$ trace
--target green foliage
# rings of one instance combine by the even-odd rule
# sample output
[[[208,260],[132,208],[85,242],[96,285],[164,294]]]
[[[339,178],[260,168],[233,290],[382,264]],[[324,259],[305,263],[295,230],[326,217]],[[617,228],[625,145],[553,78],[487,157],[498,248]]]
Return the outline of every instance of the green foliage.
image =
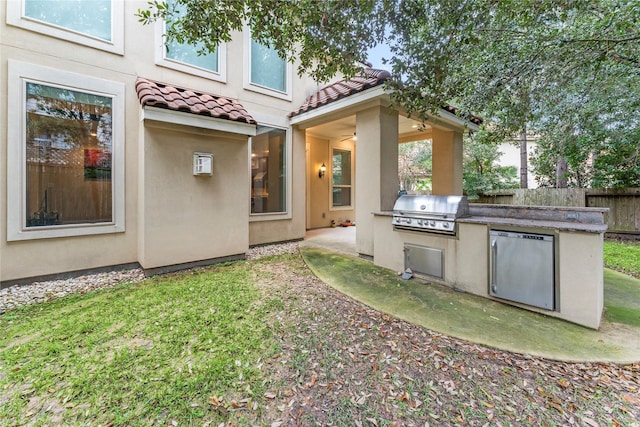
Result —
[[[414,141],[412,142],[400,144],[398,150],[399,151],[398,162],[400,185],[402,190],[410,191],[421,190],[430,190],[431,186],[432,162],[432,146],[430,141]]]
[[[498,150],[497,144],[502,141],[503,135],[491,132],[484,127],[472,137],[465,139],[463,157],[463,186],[464,192],[468,197],[476,198],[481,194],[493,190],[512,188],[518,188],[519,185],[517,168],[513,166],[501,166],[498,162],[502,153]]]
[[[205,50],[213,51],[219,43],[230,41],[234,31],[242,31],[245,21],[251,29],[252,36],[256,41],[274,48],[282,58],[298,64],[298,72],[309,74],[318,81],[327,81],[338,73],[352,75],[363,68],[359,61],[365,61],[369,48],[383,41],[388,8],[392,2],[372,0],[334,0],[328,1],[306,0],[289,1],[273,0],[220,0],[216,1],[184,0],[174,0],[171,7],[165,2],[155,0],[148,2],[148,9],[138,10],[137,15],[141,23],[147,24],[161,18],[170,22],[166,32],[167,39],[194,44],[203,40]],[[185,13],[177,13],[181,8]]]
[[[390,47],[390,57],[386,59],[395,76],[387,84],[394,102],[419,119],[434,118],[443,105],[456,104],[461,117],[477,111],[499,129],[511,135],[527,130],[539,136],[543,142],[536,164],[543,185],[564,185],[564,180],[576,186],[638,186],[640,171],[637,147],[640,141],[640,6],[637,0],[401,0],[294,0],[221,0],[217,1],[175,0],[186,12],[182,14],[160,2],[153,0],[147,9],[138,11],[139,19],[146,24],[158,18],[169,19],[168,38],[191,43],[203,40],[208,50],[227,40],[247,22],[257,40],[276,49],[280,56],[298,65],[298,72],[308,74],[319,81],[326,81],[339,73],[350,76],[360,70],[370,48],[382,43]],[[567,175],[556,176],[555,164],[567,162]]]

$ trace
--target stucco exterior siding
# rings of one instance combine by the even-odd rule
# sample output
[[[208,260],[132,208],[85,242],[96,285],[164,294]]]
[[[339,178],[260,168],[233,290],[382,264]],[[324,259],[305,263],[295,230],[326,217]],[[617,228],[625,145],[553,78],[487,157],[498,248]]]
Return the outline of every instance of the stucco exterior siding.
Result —
[[[356,146],[356,157],[357,161],[356,172],[356,222],[357,226],[356,249],[359,254],[370,256],[374,256],[374,232],[372,212],[392,209],[399,189],[398,168],[398,113],[389,111],[386,107],[378,106],[356,113],[356,129],[359,140]]]
[[[113,29],[123,32],[124,40],[122,52],[111,52],[6,23],[7,4],[0,6],[0,162],[0,282],[124,264],[140,263],[145,269],[244,254],[250,245],[304,238],[305,228],[305,131],[293,130],[288,115],[319,87],[312,79],[290,74],[289,99],[258,92],[246,84],[246,35],[242,32],[234,32],[232,41],[227,43],[223,61],[225,78],[221,81],[157,63],[157,45],[161,42],[156,25],[142,26],[135,15],[138,9],[147,7],[146,1],[123,1],[122,15]],[[123,170],[124,190],[121,196],[124,209],[124,231],[112,233],[10,241],[7,237],[7,211],[21,201],[7,199],[8,181],[22,178],[8,175],[7,147],[11,144],[25,144],[21,138],[10,137],[7,128],[19,125],[8,121],[8,109],[24,108],[8,97],[8,64],[9,60],[116,83],[124,86],[123,139],[124,161],[113,166]],[[136,92],[137,77],[236,99],[260,125],[285,129],[288,135],[287,198],[286,213],[250,216],[249,135],[241,130],[225,133],[205,131],[197,126],[160,128],[149,126]],[[193,151],[211,152],[214,156],[214,175],[208,178],[192,176]]]
[[[139,220],[142,238],[139,250],[139,261],[145,269],[245,253],[248,247],[248,217],[249,201],[244,191],[237,191],[249,186],[245,171],[248,152],[247,138],[213,132],[191,133],[179,128],[174,131],[163,128],[155,128],[147,123],[144,133],[144,160],[145,166],[141,184],[144,201],[144,213]],[[193,152],[213,153],[213,174],[202,176],[193,175]]]
[[[390,215],[374,215],[375,228],[374,241],[374,264],[400,272],[404,270],[404,244],[410,244],[444,250],[444,280],[429,279],[453,288],[495,300],[489,293],[489,224],[459,222],[457,237],[446,237],[431,233],[410,232],[393,229]],[[522,230],[528,232],[537,232],[554,235],[556,240],[556,287],[558,294],[558,305],[554,311],[542,309],[509,301],[513,305],[596,329],[600,326],[603,307],[603,292],[602,233],[527,228]]]

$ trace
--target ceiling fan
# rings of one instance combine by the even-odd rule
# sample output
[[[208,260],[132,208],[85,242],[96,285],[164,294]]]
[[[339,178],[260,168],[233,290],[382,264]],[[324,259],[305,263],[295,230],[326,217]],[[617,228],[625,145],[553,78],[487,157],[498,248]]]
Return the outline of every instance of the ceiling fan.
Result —
[[[357,140],[356,132],[355,132],[351,135],[341,135],[344,137],[339,141],[342,142],[350,139],[354,141],[358,141]]]

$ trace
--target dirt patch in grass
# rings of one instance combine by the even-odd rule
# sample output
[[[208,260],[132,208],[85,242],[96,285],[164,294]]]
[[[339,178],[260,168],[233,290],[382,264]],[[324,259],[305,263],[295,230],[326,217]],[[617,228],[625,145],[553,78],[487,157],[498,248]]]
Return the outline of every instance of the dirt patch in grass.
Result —
[[[9,350],[14,347],[17,346],[23,345],[28,343],[32,340],[40,337],[41,333],[37,333],[25,336],[14,337],[14,339],[5,347],[3,351],[5,351]]]

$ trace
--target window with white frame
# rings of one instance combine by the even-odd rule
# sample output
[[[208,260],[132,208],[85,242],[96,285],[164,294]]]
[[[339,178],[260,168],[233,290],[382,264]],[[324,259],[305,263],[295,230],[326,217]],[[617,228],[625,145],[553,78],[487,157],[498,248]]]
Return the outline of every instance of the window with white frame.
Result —
[[[187,73],[219,81],[226,82],[226,43],[221,43],[215,51],[203,54],[197,53],[203,49],[203,43],[199,43],[194,45],[186,43],[181,43],[177,41],[166,42],[165,34],[166,26],[166,22],[158,22],[156,28],[156,64]],[[183,12],[186,8],[182,5],[177,5],[175,0],[168,0],[169,7],[176,5],[179,13]]]
[[[286,130],[264,126],[258,126],[257,134],[250,139],[251,155],[251,214],[276,213],[285,213],[287,209],[287,137]]]
[[[259,43],[250,36],[250,30],[245,29],[245,88],[254,91],[266,94],[291,101],[292,66],[278,55],[277,50]]]
[[[124,84],[103,80],[15,61],[9,61],[9,102],[16,106],[8,112],[10,123],[16,123],[9,130],[8,164],[9,184],[9,204],[8,239],[15,240],[93,234],[124,231]]]
[[[12,25],[99,49],[121,54],[124,52],[123,35],[123,24],[124,2],[119,0],[12,0],[7,3],[7,23]]]
[[[332,208],[338,208],[351,207],[351,203],[352,175],[351,170],[352,168],[351,151],[347,150],[334,148],[332,154],[332,184],[331,188],[332,196]]]

